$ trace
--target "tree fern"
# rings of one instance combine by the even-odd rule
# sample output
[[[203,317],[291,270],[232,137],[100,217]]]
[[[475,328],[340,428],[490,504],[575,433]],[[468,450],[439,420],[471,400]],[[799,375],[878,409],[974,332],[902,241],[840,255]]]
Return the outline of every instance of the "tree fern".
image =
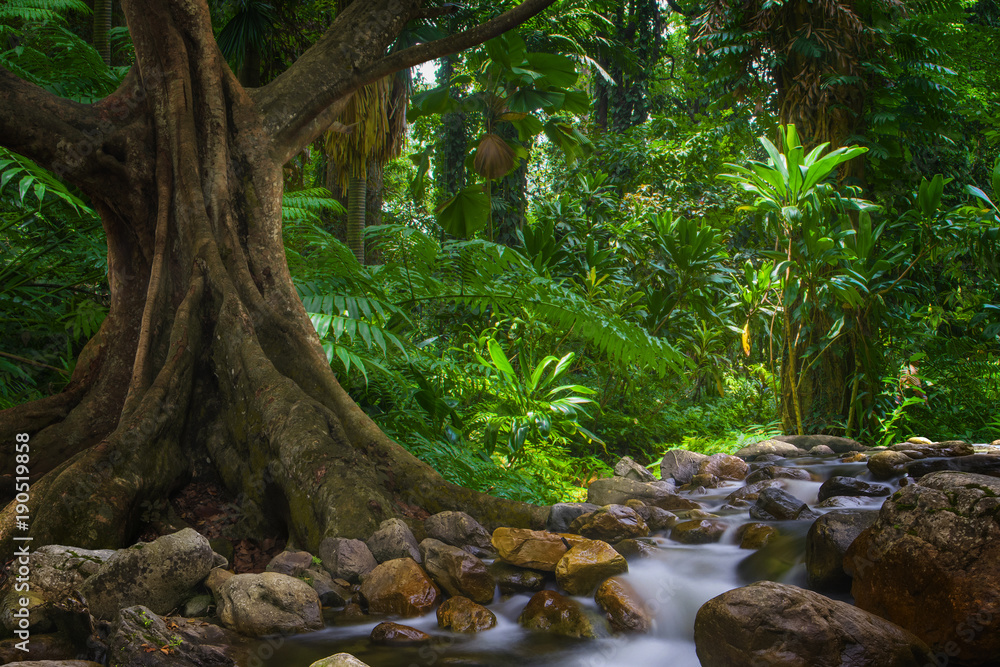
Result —
[[[90,14],[91,10],[83,0],[7,0],[0,8],[0,22],[9,22],[18,21],[27,22],[65,21],[68,13],[75,12]]]

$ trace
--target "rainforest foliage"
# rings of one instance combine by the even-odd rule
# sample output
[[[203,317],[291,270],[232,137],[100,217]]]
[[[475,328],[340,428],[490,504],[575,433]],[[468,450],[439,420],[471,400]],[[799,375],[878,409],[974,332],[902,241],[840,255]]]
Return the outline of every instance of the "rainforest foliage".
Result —
[[[475,49],[367,86],[323,137],[285,166],[284,234],[288,263],[302,300],[341,384],[386,433],[453,482],[506,497],[546,503],[569,498],[623,454],[652,465],[667,446],[722,452],[778,432],[828,432],[879,444],[912,435],[987,441],[1000,437],[1000,20],[996,0],[689,2],[560,0],[553,9]],[[0,409],[60,390],[108,309],[106,245],[100,219],[85,197],[28,159],[0,148]],[[84,0],[11,0],[0,7],[0,66],[60,96],[87,104],[114,91],[134,61],[128,29],[116,13],[109,28]],[[271,81],[304,51],[348,1],[226,0],[212,4],[217,40],[244,86]],[[499,7],[474,0],[407,26],[394,50],[481,23]]]

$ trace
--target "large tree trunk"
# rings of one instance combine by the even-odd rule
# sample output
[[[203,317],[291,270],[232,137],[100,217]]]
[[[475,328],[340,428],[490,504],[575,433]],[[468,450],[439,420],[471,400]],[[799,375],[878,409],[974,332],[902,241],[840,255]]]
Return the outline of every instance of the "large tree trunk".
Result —
[[[246,515],[265,525],[282,525],[296,544],[314,551],[325,536],[367,537],[384,518],[463,508],[489,525],[538,525],[544,518],[543,508],[494,498],[450,484],[385,436],[338,385],[290,279],[281,236],[282,164],[323,131],[345,94],[401,65],[489,38],[506,23],[464,39],[418,46],[379,60],[392,37],[420,10],[417,0],[407,3],[408,12],[391,12],[400,0],[354,3],[296,69],[256,92],[243,89],[215,46],[206,2],[126,1],[122,2],[136,50],[137,65],[116,94],[92,107],[61,101],[0,69],[0,143],[30,155],[86,190],[101,216],[108,237],[111,308],[102,328],[82,353],[70,384],[61,394],[0,413],[0,445],[6,462],[12,461],[16,433],[30,434],[32,486],[28,506],[34,547],[57,542],[89,548],[124,546],[134,538],[143,505],[163,498],[185,481],[196,461],[210,460]],[[9,553],[17,527],[14,501],[0,513],[0,553]],[[330,53],[354,60],[330,84]],[[550,3],[529,1],[531,14]],[[82,146],[78,160],[66,147]]]

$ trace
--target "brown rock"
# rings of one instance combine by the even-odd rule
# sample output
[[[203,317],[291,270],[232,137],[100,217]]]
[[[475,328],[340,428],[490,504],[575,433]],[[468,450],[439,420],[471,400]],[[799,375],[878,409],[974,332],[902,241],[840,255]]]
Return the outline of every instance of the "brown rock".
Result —
[[[861,452],[851,452],[844,455],[840,457],[840,461],[844,463],[864,462],[868,460],[868,456]]]
[[[409,645],[426,643],[431,640],[431,636],[424,632],[412,627],[391,622],[382,622],[374,627],[370,635],[370,639],[374,644],[393,645]]]
[[[492,543],[503,560],[513,565],[547,571],[554,571],[556,565],[571,545],[585,540],[577,535],[557,534],[526,529],[501,527],[495,530],[492,537]]]
[[[475,633],[491,629],[496,626],[497,622],[496,616],[488,609],[463,596],[447,599],[437,610],[438,627],[462,633]]]
[[[672,529],[670,537],[676,541],[687,544],[704,544],[718,542],[728,527],[726,523],[717,519],[693,519],[676,524]]]
[[[561,635],[579,638],[595,638],[597,635],[592,621],[577,602],[551,590],[544,590],[534,594],[518,618],[518,623],[529,630],[539,630]]]
[[[624,579],[617,577],[611,577],[599,586],[595,595],[595,600],[606,616],[612,629],[621,632],[648,632],[652,624],[652,614],[645,603]]]
[[[455,546],[451,546],[433,538],[427,538],[421,542],[419,546],[425,569],[436,583],[450,595],[455,596],[464,595],[479,603],[488,604],[493,601],[496,584],[486,565],[478,558]]]
[[[546,581],[546,572],[524,568],[506,563],[500,560],[495,560],[488,568],[490,573],[498,584],[501,594],[506,595],[523,592],[536,592],[543,589]]]
[[[638,499],[650,505],[654,505],[666,510],[699,508],[699,504],[675,494],[673,485],[664,481],[647,483],[639,482],[620,477],[614,477],[596,480],[588,486],[588,502],[603,506],[614,504],[623,504],[630,499]]]
[[[629,571],[625,558],[606,542],[593,540],[586,543],[577,545],[567,551],[557,564],[555,571],[557,583],[567,592],[574,595],[588,595],[602,582],[609,577]]]
[[[740,542],[740,548],[754,550],[764,547],[778,532],[776,528],[770,525],[761,523],[749,523],[743,525],[738,529],[736,534]]]
[[[682,484],[690,482],[693,475],[697,473],[702,462],[708,458],[705,454],[681,449],[668,450],[663,457],[660,464],[661,478],[665,480],[671,478]]]
[[[937,664],[929,648],[915,636],[890,622],[843,602],[832,600],[816,593],[785,584],[764,581],[726,592],[708,601],[697,613],[695,624],[695,640],[698,657],[703,667],[726,667],[760,665],[771,667],[842,667],[848,665],[879,667],[923,667],[928,664]]]
[[[701,462],[698,473],[702,475],[713,475],[721,480],[743,480],[749,472],[749,468],[746,462],[742,459],[736,456],[720,453],[712,455],[707,459]]]
[[[644,538],[638,539],[629,539],[623,540],[614,545],[615,550],[624,556],[627,560],[631,560],[650,557],[654,556],[660,551],[651,540]]]
[[[1000,479],[982,475],[947,471],[930,474],[898,491],[885,501],[874,524],[860,534],[848,549],[843,566],[853,577],[851,590],[859,607],[888,619],[915,634],[929,645],[962,663],[985,664],[1000,656],[1000,594],[996,591],[1000,573]]]
[[[814,522],[807,535],[805,558],[808,584],[811,589],[819,591],[849,591],[851,586],[851,578],[843,569],[844,556],[851,543],[859,536],[862,531],[872,525],[877,518],[878,512],[870,509],[843,509],[825,513]]]
[[[708,489],[716,488],[719,486],[720,480],[716,475],[705,473],[700,473],[693,476],[688,484],[683,487],[683,490]]]
[[[445,511],[430,516],[423,523],[428,536],[450,545],[460,547],[471,546],[483,549],[491,549],[490,534],[482,525],[467,513],[454,511]]]
[[[412,558],[398,558],[380,564],[366,576],[361,586],[361,593],[367,601],[370,613],[385,614],[397,614],[404,617],[416,617],[427,613],[432,609],[440,594],[438,587],[434,584],[423,569]]]
[[[622,505],[608,505],[588,515],[583,515],[572,523],[577,527],[579,534],[591,539],[600,540],[611,543],[615,543],[623,539],[649,536],[649,529],[640,515],[632,508]]]
[[[677,516],[673,513],[655,506],[647,505],[641,501],[633,499],[626,502],[625,505],[633,509],[645,522],[648,527],[651,531],[665,530],[671,528],[678,520]]]
[[[888,450],[874,453],[868,460],[867,467],[874,477],[878,479],[888,479],[895,476],[901,475],[904,471],[904,466],[910,462],[911,458],[902,452]]]

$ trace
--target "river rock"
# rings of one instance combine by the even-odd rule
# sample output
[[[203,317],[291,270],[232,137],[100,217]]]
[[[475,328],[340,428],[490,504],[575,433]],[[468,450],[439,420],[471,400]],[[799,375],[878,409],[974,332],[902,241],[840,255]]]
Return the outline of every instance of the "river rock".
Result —
[[[502,595],[507,595],[524,592],[536,592],[543,589],[546,581],[546,573],[541,571],[512,565],[500,560],[496,560],[487,567],[497,584]]]
[[[624,455],[616,464],[613,470],[615,476],[622,477],[642,482],[649,482],[656,481],[656,477],[646,468],[639,464],[630,457]]]
[[[624,505],[607,505],[590,514],[580,516],[571,526],[571,531],[591,539],[600,540],[611,543],[615,543],[623,539],[649,536],[650,531],[642,517],[633,509]]]
[[[438,540],[446,544],[462,548],[471,547],[478,549],[492,550],[490,533],[473,517],[464,512],[456,511],[444,511],[433,515],[424,520],[424,526],[428,537]]]
[[[755,550],[766,546],[778,533],[777,529],[773,526],[767,524],[754,522],[752,523],[744,524],[737,529],[736,536],[739,541],[739,545],[741,549]]]
[[[640,538],[638,539],[629,539],[623,540],[612,546],[629,561],[639,559],[653,557],[662,551],[657,547],[653,541],[647,538]]]
[[[790,479],[807,481],[811,480],[810,474],[804,469],[770,465],[766,465],[757,468],[746,477],[745,483],[749,486],[761,481],[783,479]]]
[[[438,627],[462,633],[477,633],[494,628],[498,622],[494,613],[485,607],[463,596],[451,597],[440,605],[437,611]]]
[[[750,517],[760,520],[780,520],[813,519],[817,517],[816,513],[812,512],[805,503],[781,489],[776,487],[769,487],[760,492],[754,505],[750,510]]]
[[[169,628],[162,618],[144,606],[133,606],[121,610],[108,638],[108,650],[112,667],[228,667],[238,665],[237,661],[228,655],[233,642],[240,641],[216,626],[211,626],[218,631],[208,636],[210,644],[190,640],[196,635],[179,631],[176,623],[172,622]]]
[[[209,611],[214,604],[214,596],[206,594],[203,595],[197,595],[187,600],[182,606],[181,613],[184,617],[191,618],[209,616]]]
[[[812,525],[807,536],[805,556],[808,586],[814,590],[825,591],[846,592],[850,590],[851,578],[843,569],[843,560],[848,548],[863,530],[873,524],[879,513],[875,510],[846,509],[831,511],[819,517]]]
[[[978,455],[960,456],[955,458],[945,459],[915,461],[906,467],[907,473],[914,478],[920,478],[933,472],[948,470],[985,475],[995,477],[1000,477],[1000,456],[976,454]]]
[[[405,617],[414,617],[424,615],[432,609],[440,596],[440,591],[416,561],[410,558],[399,558],[382,563],[366,576],[361,585],[361,593],[368,602],[369,612],[377,614],[395,614]]]
[[[682,487],[682,490],[695,491],[705,489],[713,489],[718,487],[720,483],[720,478],[715,475],[704,473],[699,473],[692,476],[691,481]]]
[[[481,604],[490,604],[493,600],[496,583],[485,564],[478,558],[455,546],[451,546],[433,538],[427,538],[421,542],[419,546],[425,569],[437,585],[452,596],[466,596]]]
[[[763,479],[739,488],[733,491],[726,499],[726,508],[744,509],[750,507],[758,499],[760,492],[767,488],[776,487],[780,487],[780,481],[773,479]]]
[[[167,613],[181,604],[195,586],[204,580],[213,566],[214,554],[206,538],[189,527],[176,533],[163,536],[150,543],[138,543],[128,548],[119,550],[102,564],[96,571],[78,587],[86,599],[91,613],[96,618],[112,620],[122,608],[141,603],[156,613]]]
[[[233,576],[236,576],[232,572],[218,568],[213,568],[206,577],[203,583],[203,585],[215,595],[217,596],[218,590],[224,582]]]
[[[828,456],[836,454],[836,453],[833,449],[826,445],[817,445],[811,448],[808,452],[809,456]]]
[[[816,504],[815,508],[837,508],[848,509],[853,508],[868,507],[870,503],[863,497],[845,496],[833,496]]]
[[[543,631],[576,638],[593,638],[597,636],[593,622],[577,602],[551,590],[544,590],[534,594],[518,618],[518,624],[530,630]]]
[[[641,501],[632,499],[626,502],[625,506],[631,508],[643,519],[650,531],[667,530],[677,523],[678,519],[676,515],[668,511],[655,506],[647,505]]]
[[[619,577],[612,577],[603,582],[598,588],[595,594],[595,600],[607,619],[611,628],[617,632],[644,633],[651,629],[653,621],[653,615],[646,604],[627,581]]]
[[[948,441],[937,443],[913,443],[908,441],[907,443],[902,443],[891,446],[889,450],[910,452],[915,451],[921,454],[919,458],[936,457],[960,457],[969,456],[975,454],[975,448],[970,444],[963,441]]]
[[[698,473],[701,463],[709,457],[707,455],[682,449],[674,449],[666,452],[661,460],[660,469],[662,480],[673,479],[682,484],[689,483],[693,475]]]
[[[701,462],[698,473],[702,475],[712,475],[721,480],[739,481],[744,479],[748,475],[749,467],[744,460],[736,456],[721,453],[717,453],[710,456]]]
[[[868,455],[862,452],[852,452],[841,455],[839,459],[842,463],[854,463],[867,462],[868,458]]]
[[[877,479],[888,479],[903,474],[905,466],[910,463],[911,458],[902,452],[887,450],[874,453],[869,458],[867,466],[872,475]]]
[[[306,570],[313,566],[313,555],[305,551],[285,551],[276,555],[266,566],[265,570],[269,572],[274,572],[287,575],[293,577],[298,577],[303,574]]]
[[[873,497],[888,496],[891,492],[890,487],[880,484],[872,484],[852,477],[842,476],[834,476],[825,481],[819,489],[818,496],[819,502],[835,496]]]
[[[788,435],[776,436],[774,440],[791,444],[803,450],[807,451],[817,446],[822,445],[828,447],[837,453],[843,453],[855,451],[866,451],[868,448],[853,439],[836,436],[817,434],[809,435]]]
[[[600,509],[600,505],[589,503],[559,503],[552,506],[546,524],[546,530],[557,533],[569,531],[569,527],[575,519],[580,516]]]
[[[698,611],[695,622],[695,640],[698,657],[703,667],[729,667],[759,665],[774,667],[835,667],[868,665],[874,667],[923,667],[927,664],[936,664],[928,647],[918,638],[888,621],[843,602],[832,600],[816,593],[789,585],[763,581],[726,592],[706,602]]]
[[[882,616],[911,631],[935,649],[968,664],[983,664],[1000,657],[1000,597],[996,582],[1000,581],[1000,478],[945,470],[927,475],[917,483],[906,486],[885,501],[874,524],[862,533],[848,549],[844,567],[853,574],[852,592],[859,607]]]
[[[638,499],[650,505],[654,505],[667,510],[700,508],[699,504],[676,494],[673,486],[663,481],[647,483],[638,482],[620,477],[614,477],[596,480],[588,486],[588,502],[601,506],[612,505],[622,505],[630,499]]]
[[[351,593],[348,588],[335,582],[328,572],[323,569],[313,566],[306,570],[298,577],[313,588],[319,597],[322,607],[340,607],[345,605],[351,600]],[[344,579],[341,583],[347,583]]]
[[[357,583],[361,577],[375,568],[378,564],[369,547],[362,540],[344,538],[328,537],[321,542],[319,550],[322,566],[335,578],[340,578],[353,583]]]
[[[586,540],[576,535],[560,534],[516,528],[500,527],[495,530],[492,537],[492,544],[502,559],[513,565],[551,572],[570,546]]]
[[[217,614],[224,625],[242,634],[250,636],[260,636],[272,634],[294,634],[322,628],[321,606],[319,597],[310,585],[299,579],[274,572],[266,572],[259,574],[239,574],[232,577],[219,587],[217,598]]]
[[[411,530],[401,519],[395,518],[383,521],[376,532],[365,542],[375,559],[380,563],[401,558],[411,558],[418,563],[422,562],[418,544]]]
[[[312,663],[309,667],[370,667],[365,663],[349,653],[339,653]]]
[[[568,550],[558,563],[555,572],[557,582],[562,589],[573,595],[589,595],[605,579],[628,571],[628,566],[625,558],[607,543],[599,540],[591,540],[575,546]]]
[[[111,549],[92,550],[56,545],[45,545],[31,552],[30,558],[31,578],[31,588],[33,592],[46,599],[55,601],[63,599],[82,584],[85,579],[96,573],[102,564],[115,555],[116,551]]]
[[[670,534],[671,539],[686,544],[705,544],[717,542],[721,539],[728,527],[727,523],[719,519],[703,518],[698,518],[680,522],[673,527]]]
[[[759,460],[758,457],[771,454],[783,457],[795,456],[805,454],[805,450],[799,448],[792,444],[775,439],[769,439],[746,446],[735,452],[735,455],[743,459],[754,459]]]
[[[370,634],[370,639],[373,643],[391,646],[400,646],[422,644],[431,641],[431,636],[424,632],[412,627],[391,622],[382,622],[374,627]]]

